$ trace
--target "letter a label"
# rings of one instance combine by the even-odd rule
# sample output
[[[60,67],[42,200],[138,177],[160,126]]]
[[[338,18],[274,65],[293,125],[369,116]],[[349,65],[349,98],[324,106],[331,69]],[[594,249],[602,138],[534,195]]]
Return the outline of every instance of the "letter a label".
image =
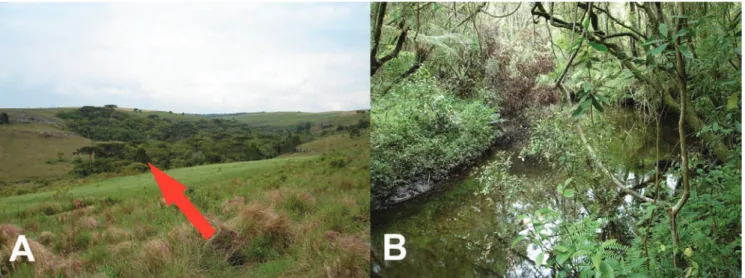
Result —
[[[404,247],[405,239],[402,235],[398,234],[384,234],[384,260],[389,261],[398,261],[404,259],[406,256],[406,250]],[[391,255],[391,249],[396,249],[400,252],[398,255]],[[391,239],[397,239],[398,243],[396,244],[391,244]]]
[[[18,256],[26,256],[30,262],[34,262],[35,260],[26,238],[25,235],[19,235],[14,248],[10,257],[10,262],[15,262]],[[22,245],[23,251],[20,250]]]

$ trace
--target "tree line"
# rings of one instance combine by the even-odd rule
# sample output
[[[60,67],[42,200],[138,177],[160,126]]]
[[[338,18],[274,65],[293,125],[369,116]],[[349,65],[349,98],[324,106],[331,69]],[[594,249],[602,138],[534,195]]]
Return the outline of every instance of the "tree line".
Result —
[[[64,119],[66,128],[98,143],[78,149],[74,154],[79,156],[73,162],[73,173],[81,177],[97,173],[110,172],[130,173],[146,171],[148,161],[163,169],[227,162],[258,160],[275,157],[281,154],[293,152],[298,145],[313,139],[314,134],[306,132],[280,131],[270,131],[253,127],[235,120],[218,119],[180,120],[176,121],[159,117],[153,114],[143,117],[116,110],[110,107],[83,106],[79,109],[57,113],[57,117]]]

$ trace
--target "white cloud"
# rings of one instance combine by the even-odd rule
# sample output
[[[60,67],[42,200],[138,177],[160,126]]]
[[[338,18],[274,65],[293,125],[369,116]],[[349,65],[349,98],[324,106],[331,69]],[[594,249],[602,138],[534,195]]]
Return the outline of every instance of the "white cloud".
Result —
[[[367,17],[359,19],[354,15],[367,14],[368,5],[302,4],[157,4],[131,3],[74,5],[8,4],[14,13],[8,17],[9,9],[0,10],[0,36],[10,44],[0,44],[0,83],[11,83],[28,88],[46,88],[50,93],[81,100],[81,105],[94,101],[119,100],[142,108],[194,112],[287,111],[320,111],[363,108],[369,107],[367,41]]]

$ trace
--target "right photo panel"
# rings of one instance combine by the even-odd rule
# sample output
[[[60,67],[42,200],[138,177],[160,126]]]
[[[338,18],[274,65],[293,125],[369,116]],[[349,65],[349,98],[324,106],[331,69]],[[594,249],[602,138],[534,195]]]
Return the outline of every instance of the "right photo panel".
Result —
[[[476,3],[376,2],[370,8],[371,164],[371,277],[741,277],[741,258],[741,108],[741,9],[741,3],[561,2]]]

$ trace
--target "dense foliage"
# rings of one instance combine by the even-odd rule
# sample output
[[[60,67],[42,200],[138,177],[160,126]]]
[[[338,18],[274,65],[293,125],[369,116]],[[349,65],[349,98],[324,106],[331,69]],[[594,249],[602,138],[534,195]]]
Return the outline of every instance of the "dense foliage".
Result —
[[[504,252],[518,257],[530,267],[517,263],[521,271],[560,277],[740,277],[741,260],[741,4],[737,3],[576,3],[423,3],[373,4],[371,70],[373,85],[373,193],[402,186],[381,177],[412,177],[415,172],[399,165],[421,165],[425,162],[439,163],[441,157],[449,163],[414,169],[446,169],[463,161],[448,151],[470,156],[469,150],[487,150],[490,140],[440,142],[431,132],[440,126],[437,121],[418,122],[437,109],[430,104],[441,94],[448,103],[475,103],[486,109],[468,109],[466,105],[455,105],[440,109],[444,115],[459,115],[482,111],[498,111],[506,121],[500,124],[504,138],[530,134],[519,152],[521,162],[548,165],[563,181],[548,187],[509,175],[515,166],[501,158],[487,164],[477,173],[482,192],[496,209],[498,218],[510,217],[518,223],[498,223],[499,234],[510,233]],[[460,125],[475,127],[484,122],[481,117],[458,117]],[[454,129],[448,138],[473,137],[476,129]],[[438,148],[411,148],[429,143],[434,142]],[[509,123],[518,124],[517,133]]]
[[[539,94],[524,95],[535,86],[530,78],[549,71],[551,64],[546,52],[538,52],[533,48],[525,48],[521,45],[511,44],[497,36],[486,36],[465,23],[472,17],[459,13],[470,11],[469,5],[447,5],[439,3],[375,3],[372,8],[371,24],[372,32],[371,71],[373,131],[371,141],[373,149],[371,171],[374,208],[379,209],[386,205],[391,196],[408,184],[417,183],[431,184],[446,179],[448,175],[471,163],[493,145],[510,127],[519,126],[522,121],[521,112],[528,107],[541,103],[551,103],[557,100],[556,93],[546,90]],[[521,71],[528,76],[516,74]],[[490,30],[497,34],[500,30]]]
[[[561,277],[600,275],[604,277],[740,276],[741,221],[740,148],[741,140],[739,99],[741,92],[739,4],[575,4],[545,6],[539,2],[530,11],[560,32],[555,46],[564,48],[565,56],[557,56],[557,68],[543,80],[554,80],[563,91],[571,90],[576,105],[570,109],[573,118],[559,111],[552,117],[538,121],[526,155],[538,154],[572,178],[558,187],[558,192],[566,198],[566,204],[561,211],[536,211],[533,216],[535,227],[529,236],[541,243],[547,234],[559,234],[558,240],[541,248],[548,258],[546,262]],[[635,104],[636,111],[651,127],[646,135],[650,140],[637,140],[641,148],[625,150],[630,152],[647,151],[646,157],[635,157],[639,165],[623,165],[626,161],[614,159],[618,154],[618,134],[608,122],[610,115],[599,114],[607,107],[619,102]],[[675,118],[674,148],[660,152],[661,137],[668,137],[660,123],[669,121]],[[567,214],[576,220],[542,228],[544,224],[567,218]],[[585,209],[586,217],[571,216],[577,205]],[[576,132],[566,132],[566,128],[577,125]],[[609,59],[617,59],[620,63],[603,63]],[[628,18],[624,24],[619,18]]]
[[[398,188],[414,182],[426,182],[443,180],[453,169],[476,158],[487,148],[498,133],[489,124],[492,119],[499,119],[493,111],[478,101],[463,100],[449,94],[440,88],[430,79],[421,79],[403,84],[385,98],[377,98],[372,110],[374,116],[371,141],[376,151],[372,153],[371,177],[373,186],[372,191],[373,196],[379,206]]]

